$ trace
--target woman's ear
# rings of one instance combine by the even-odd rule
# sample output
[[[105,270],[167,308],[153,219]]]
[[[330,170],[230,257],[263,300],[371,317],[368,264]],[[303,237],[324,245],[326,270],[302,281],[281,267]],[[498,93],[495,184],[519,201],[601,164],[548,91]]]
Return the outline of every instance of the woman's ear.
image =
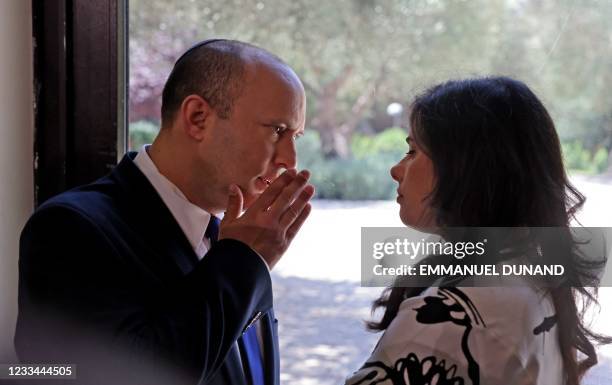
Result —
[[[206,129],[214,118],[214,111],[206,100],[198,95],[193,94],[186,97],[183,101],[180,108],[180,118],[183,124],[183,130],[189,137],[199,141],[203,139]]]

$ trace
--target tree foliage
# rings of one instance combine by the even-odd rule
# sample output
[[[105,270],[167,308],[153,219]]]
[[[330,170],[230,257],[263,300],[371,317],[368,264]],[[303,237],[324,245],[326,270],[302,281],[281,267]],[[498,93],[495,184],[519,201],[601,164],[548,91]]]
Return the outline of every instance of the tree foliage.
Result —
[[[408,103],[417,92],[434,83],[451,78],[493,74],[507,75],[526,81],[543,100],[552,113],[562,137],[581,141],[592,150],[612,148],[612,49],[612,0],[371,0],[227,0],[223,2],[205,0],[130,0],[130,98],[131,120],[158,119],[161,90],[175,58],[194,42],[211,37],[224,37],[248,41],[276,53],[289,63],[303,79],[308,97],[308,127],[319,133],[325,158],[350,158],[351,140],[357,131],[378,131],[385,117],[385,107],[391,102]]]

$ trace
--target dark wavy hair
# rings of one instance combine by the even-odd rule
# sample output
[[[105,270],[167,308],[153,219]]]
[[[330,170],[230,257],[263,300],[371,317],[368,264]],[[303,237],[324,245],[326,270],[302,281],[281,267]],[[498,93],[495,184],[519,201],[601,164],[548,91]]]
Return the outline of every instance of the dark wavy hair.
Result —
[[[591,332],[583,321],[587,307],[596,300],[596,287],[587,291],[586,286],[597,286],[597,280],[584,268],[589,264],[582,261],[569,231],[569,224],[586,199],[569,181],[563,165],[560,142],[550,115],[535,94],[522,82],[505,77],[487,77],[450,81],[434,86],[415,98],[411,106],[410,135],[433,162],[435,185],[427,200],[434,213],[436,225],[442,227],[553,227],[567,230],[560,239],[553,239],[557,251],[560,244],[566,253],[552,253],[544,246],[543,254],[545,260],[565,265],[565,283],[547,288],[556,309],[559,332],[559,341],[568,385],[578,385],[585,371],[597,363],[596,351],[591,341],[610,343],[612,338]],[[406,298],[418,295],[424,287],[388,287],[373,305],[373,312],[381,307],[385,310],[380,321],[368,323],[368,329],[376,331],[385,330],[397,314],[401,302]],[[583,353],[586,358],[578,361],[577,351]]]

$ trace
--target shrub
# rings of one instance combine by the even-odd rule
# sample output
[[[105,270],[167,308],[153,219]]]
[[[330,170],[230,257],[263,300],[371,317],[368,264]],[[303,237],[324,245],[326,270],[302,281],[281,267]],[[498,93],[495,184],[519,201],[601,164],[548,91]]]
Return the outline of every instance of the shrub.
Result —
[[[142,120],[132,123],[130,123],[129,126],[128,148],[131,150],[138,151],[144,144],[148,144],[152,143],[156,136],[160,128],[155,124],[149,121]]]
[[[609,158],[608,160],[609,155],[608,151],[604,148],[600,147],[593,156],[592,164],[594,168],[595,173],[602,173],[607,170],[608,166]]]
[[[608,165],[608,153],[605,148],[600,147],[593,153],[583,146],[582,142],[578,140],[562,143],[562,146],[564,161],[566,168],[572,171],[578,171],[592,174],[601,173],[605,171]]]
[[[351,145],[356,154],[350,159],[324,159],[320,151],[320,140],[317,132],[309,131],[297,142],[297,148],[300,168],[307,168],[312,171],[311,182],[317,190],[316,197],[322,199],[355,200],[392,199],[396,185],[390,176],[389,170],[403,155],[405,151],[405,132],[400,138],[395,128],[393,132],[384,132],[373,137],[357,136]],[[400,141],[401,147],[395,144],[395,140]]]
[[[375,156],[382,153],[388,153],[401,154],[405,152],[407,147],[405,140],[407,135],[406,129],[396,127],[390,128],[376,135],[372,136],[357,134],[352,138],[351,149],[354,157],[358,159],[364,158],[370,156]]]

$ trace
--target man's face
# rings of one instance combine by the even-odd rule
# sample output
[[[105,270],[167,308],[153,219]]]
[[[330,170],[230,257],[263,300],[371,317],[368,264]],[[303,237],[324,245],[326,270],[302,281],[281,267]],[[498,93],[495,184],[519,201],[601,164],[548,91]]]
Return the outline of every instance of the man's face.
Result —
[[[303,133],[305,121],[305,98],[303,88],[294,74],[265,65],[247,65],[246,84],[239,98],[234,101],[230,117],[226,119],[218,119],[211,136],[212,145],[206,145],[208,154],[201,154],[210,159],[211,151],[214,155],[214,182],[223,206],[226,202],[230,184],[237,184],[241,189],[245,198],[245,209],[253,202],[284,169],[294,169],[297,165],[295,139]]]

